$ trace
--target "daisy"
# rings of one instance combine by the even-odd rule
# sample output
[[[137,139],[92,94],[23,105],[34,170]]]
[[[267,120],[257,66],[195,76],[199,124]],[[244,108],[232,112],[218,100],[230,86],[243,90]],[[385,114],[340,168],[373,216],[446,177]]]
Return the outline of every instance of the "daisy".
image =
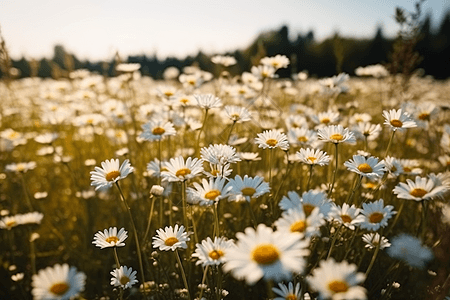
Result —
[[[190,95],[179,95],[173,97],[173,105],[176,107],[184,107],[193,106],[197,104],[196,100],[195,100],[194,96]]]
[[[289,143],[295,146],[312,147],[317,144],[318,138],[317,133],[313,130],[309,130],[309,129],[305,127],[300,127],[302,128],[290,128],[287,134],[288,139]]]
[[[157,93],[164,99],[168,99],[175,95],[177,92],[177,88],[173,86],[169,85],[162,85],[157,88]]]
[[[39,212],[29,212],[31,213],[22,214],[21,217],[21,224],[40,224],[44,216],[45,215]]]
[[[54,141],[59,137],[59,134],[57,133],[46,133],[39,135],[34,138],[35,141],[41,144],[50,144]]]
[[[19,173],[25,173],[29,170],[35,169],[37,165],[36,162],[33,161],[29,162],[12,163],[5,166],[5,170],[7,171]]]
[[[18,214],[19,215],[11,216],[7,216],[3,217],[0,221],[0,228],[3,229],[8,229],[8,230],[12,228],[22,224],[22,215]]]
[[[195,94],[194,96],[195,100],[196,98],[197,104],[200,108],[210,109],[213,108],[217,108],[222,106],[222,100],[219,98],[211,94],[199,94],[201,95]]]
[[[159,159],[155,158],[155,159],[147,164],[147,174],[150,176],[154,177],[158,177],[160,176],[162,171],[167,171],[166,165],[167,163],[167,161],[162,161],[161,164],[161,171],[160,168],[160,164]]]
[[[353,131],[354,132],[356,137],[362,140],[366,139],[369,141],[375,140],[379,135],[381,132],[381,126],[378,124],[373,124],[366,122],[360,122],[358,123],[352,127]]]
[[[94,240],[92,243],[96,246],[102,249],[109,247],[121,247],[125,246],[124,240],[128,237],[127,233],[129,233],[123,228],[121,228],[118,233],[117,231],[117,227],[111,227],[108,229],[104,229],[104,232],[100,231],[97,232],[94,236]]]
[[[292,208],[282,213],[282,217],[275,221],[274,225],[276,226],[278,231],[281,231],[295,233],[300,233],[302,238],[305,237],[320,236],[320,226],[325,223],[323,216],[319,211],[319,208],[316,208],[307,216],[304,211],[302,206],[298,206],[300,207]]]
[[[361,228],[373,231],[377,231],[381,227],[385,227],[388,225],[388,221],[393,215],[397,213],[396,211],[393,211],[394,207],[390,205],[384,206],[384,199],[380,199],[374,202],[368,203],[363,203],[363,208],[362,213],[364,216],[364,220],[360,226]]]
[[[263,65],[270,66],[277,70],[281,68],[287,68],[287,67],[289,64],[289,58],[284,55],[281,55],[279,54],[273,57],[265,57],[260,60],[260,63]]]
[[[121,63],[116,66],[116,70],[120,72],[131,73],[132,73],[140,69],[141,65],[138,63]]]
[[[214,64],[218,64],[222,65],[226,67],[233,65],[234,65],[237,63],[236,59],[232,56],[228,56],[216,55],[211,58],[211,60]]]
[[[361,210],[354,205],[350,206],[349,204],[345,203],[341,206],[334,206],[331,208],[330,215],[333,219],[333,220],[338,222],[351,230],[355,230],[355,226],[357,226],[364,221],[364,216],[360,214]]]
[[[404,129],[417,127],[416,123],[407,112],[403,112],[402,109],[397,110],[393,109],[389,111],[384,110],[383,112],[383,116],[385,120],[384,124],[390,126],[391,130],[396,131],[396,130],[403,131]]]
[[[344,142],[352,144],[356,143],[356,140],[353,133],[347,128],[344,129],[342,125],[332,125],[325,127],[318,130],[318,133],[319,139],[336,144],[340,143],[344,143]]]
[[[264,182],[264,178],[257,176],[253,178],[246,175],[242,179],[240,175],[236,175],[234,179],[230,179],[226,187],[226,189],[230,188],[230,194],[229,201],[238,201],[245,200],[250,202],[252,198],[257,198],[269,192],[270,188],[268,183]]]
[[[201,244],[197,243],[196,246],[195,253],[192,254],[192,257],[198,258],[196,265],[200,264],[204,267],[210,265],[218,265],[225,262],[225,255],[230,247],[234,247],[233,240],[228,240],[223,237],[215,237],[214,241],[209,237],[205,240],[203,240]]]
[[[239,106],[232,106],[229,105],[225,106],[225,112],[228,118],[232,121],[238,123],[246,122],[251,120],[251,115],[247,108]]]
[[[255,141],[259,148],[263,148],[264,149],[268,148],[271,149],[279,147],[280,149],[284,150],[288,150],[289,148],[289,144],[286,135],[277,130],[267,130],[262,133],[257,134],[257,138],[255,138]]]
[[[111,279],[111,285],[114,286],[119,286],[123,289],[131,288],[134,284],[138,282],[136,278],[137,271],[133,271],[131,267],[123,266],[121,266],[121,267],[110,272],[110,273],[113,277]]]
[[[428,125],[432,117],[439,113],[439,109],[435,104],[428,102],[422,102],[424,103],[419,103],[417,107],[415,109],[414,116],[416,120],[417,126],[423,128],[428,128]]]
[[[349,122],[350,124],[361,123],[369,123],[372,119],[371,115],[366,113],[355,113],[350,117]]]
[[[143,131],[140,135],[140,137],[148,141],[161,140],[163,137],[176,135],[176,131],[173,124],[171,122],[167,122],[160,120],[153,120],[155,121],[150,121],[142,126]]]
[[[391,243],[389,243],[388,239],[382,236],[381,237],[381,243],[380,240],[380,234],[378,233],[367,233],[369,234],[365,234],[362,236],[362,240],[366,243],[365,247],[371,249],[373,249],[379,246],[380,251],[381,250],[385,248],[391,247]]]
[[[228,178],[229,174],[230,176],[233,170],[230,168],[230,164],[226,164],[222,166],[213,164],[210,163],[210,172],[206,171],[202,172],[208,177],[211,178],[215,178],[219,177]]]
[[[185,229],[183,225],[179,226],[176,224],[174,228],[171,226],[166,226],[164,230],[159,228],[157,231],[157,236],[153,237],[153,244],[152,242],[154,248],[158,248],[162,251],[166,251],[170,250],[174,251],[179,248],[187,249],[187,241],[190,241],[190,238],[188,237],[188,233],[184,232]]]
[[[77,272],[76,267],[71,267],[67,264],[61,265],[57,264],[52,267],[48,267],[39,271],[38,274],[32,275],[32,294],[34,300],[66,300],[76,297],[80,292],[84,291],[86,276],[83,272]]]
[[[371,65],[364,67],[359,67],[355,69],[355,74],[358,76],[372,76],[376,78],[384,77],[389,76],[389,71],[382,65],[378,64],[376,65]]]
[[[387,253],[390,257],[398,259],[405,262],[410,266],[416,268],[423,269],[429,261],[433,258],[433,254],[431,250],[423,246],[419,239],[408,234],[403,233],[391,239],[392,245],[387,251]]]
[[[398,159],[398,161],[401,165],[403,169],[403,174],[410,175],[419,175],[421,174],[423,170],[420,167],[420,162],[419,164],[418,160],[412,159]]]
[[[181,155],[175,158],[171,158],[166,164],[167,171],[162,171],[161,175],[164,181],[174,182],[179,181],[185,181],[195,177],[199,175],[203,172],[203,160],[200,160],[197,158],[192,159],[191,157],[187,157],[186,163]]]
[[[331,209],[332,205],[330,201],[327,197],[326,193],[319,191],[311,190],[303,193],[301,198],[296,192],[292,191],[288,192],[288,197],[284,196],[280,202],[279,205],[282,210],[286,211],[292,208],[301,207],[308,217],[316,207],[319,207],[320,213],[325,217],[327,217]]]
[[[237,154],[235,148],[228,145],[222,144],[215,144],[210,146],[207,148],[205,147],[201,149],[201,158],[205,161],[221,166],[230,163],[235,163],[241,160]]]
[[[231,187],[224,188],[225,180],[227,179],[220,177],[214,178],[216,179],[210,178],[208,183],[207,179],[202,179],[202,185],[195,182],[193,184],[196,189],[188,188],[190,195],[193,199],[195,203],[199,203],[201,205],[211,205],[217,202],[221,199],[228,197]]]
[[[357,266],[344,261],[337,263],[333,258],[329,258],[328,260],[320,262],[319,267],[312,271],[312,276],[307,277],[307,281],[311,288],[319,293],[319,299],[330,299],[334,300],[351,299],[367,299],[366,293],[366,289],[358,285],[364,282],[365,274],[357,272]]]
[[[308,125],[307,119],[303,116],[298,114],[292,115],[291,113],[285,120],[286,128],[287,126],[288,130],[296,128],[303,128],[307,129]]]
[[[449,168],[450,166],[450,156],[446,154],[445,155],[439,156],[438,159],[440,163],[441,163],[443,167]]]
[[[296,154],[300,161],[306,164],[313,165],[317,165],[321,166],[328,165],[330,161],[330,158],[328,154],[318,149],[314,150],[309,148],[305,149],[301,148]]]
[[[384,161],[384,165],[387,172],[388,171],[390,175],[397,177],[398,176],[403,173],[403,168],[399,160],[396,158],[389,156],[388,156],[382,161]]]
[[[326,111],[328,112],[322,112],[316,115],[312,115],[311,118],[311,120],[315,123],[319,125],[328,125],[328,124],[337,122],[339,118],[339,112],[334,112],[330,110]]]
[[[302,297],[301,288],[300,283],[296,283],[295,288],[292,282],[289,282],[288,286],[284,285],[286,284],[280,283],[278,284],[279,288],[272,288],[272,291],[279,296],[281,297],[278,297],[274,298],[273,300],[300,300]]]
[[[244,233],[238,232],[236,236],[238,240],[235,247],[229,249],[225,255],[226,262],[223,266],[224,272],[231,272],[234,277],[238,279],[245,279],[248,285],[252,285],[262,278],[278,281],[285,279],[290,279],[293,273],[302,273],[306,265],[305,256],[309,255],[310,251],[306,248],[309,246],[309,241],[304,241],[300,239],[300,235],[296,234],[275,231],[263,224],[259,224],[256,230],[250,227],[246,228]]]
[[[237,154],[241,160],[248,161],[257,161],[261,160],[261,157],[259,157],[259,153],[255,152],[237,152]]]
[[[374,157],[370,157],[366,159],[366,157],[359,155],[353,155],[353,160],[346,161],[344,164],[348,170],[360,175],[360,176],[369,178],[371,180],[379,178],[383,175],[385,170],[383,161],[378,162],[378,158]]]
[[[257,66],[252,66],[251,71],[251,72],[254,76],[260,80],[263,80],[267,78],[272,78],[276,77],[275,74],[276,70],[274,67],[266,65],[261,65]]]
[[[440,197],[446,190],[446,187],[441,185],[435,185],[435,183],[432,179],[424,177],[416,176],[415,181],[413,181],[410,179],[406,179],[406,183],[400,183],[394,188],[393,193],[396,194],[399,199],[415,200],[416,201],[428,200]]]
[[[102,168],[98,167],[95,167],[95,171],[90,171],[92,181],[90,186],[95,186],[95,190],[103,188],[109,188],[115,183],[122,179],[126,178],[128,175],[134,171],[134,169],[129,162],[128,158],[119,166],[119,159],[110,159],[112,160],[107,160],[101,163]]]

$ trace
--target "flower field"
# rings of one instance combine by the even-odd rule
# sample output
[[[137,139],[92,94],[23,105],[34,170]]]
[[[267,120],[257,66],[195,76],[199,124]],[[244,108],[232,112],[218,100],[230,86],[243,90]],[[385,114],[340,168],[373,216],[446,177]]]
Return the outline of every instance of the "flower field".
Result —
[[[316,79],[301,71],[290,79],[279,79],[276,72],[290,64],[287,56],[264,57],[249,71],[233,77],[225,70],[236,62],[232,56],[215,56],[211,60],[222,71],[215,76],[194,66],[181,70],[171,67],[164,72],[164,81],[140,76],[140,64],[116,64],[117,77],[108,77],[82,70],[73,71],[68,78],[59,80],[32,78],[1,81],[0,180],[1,299],[367,299],[445,299],[450,289],[450,83],[413,75],[408,81],[390,74],[380,65],[357,69],[355,78],[343,73],[331,78]]]

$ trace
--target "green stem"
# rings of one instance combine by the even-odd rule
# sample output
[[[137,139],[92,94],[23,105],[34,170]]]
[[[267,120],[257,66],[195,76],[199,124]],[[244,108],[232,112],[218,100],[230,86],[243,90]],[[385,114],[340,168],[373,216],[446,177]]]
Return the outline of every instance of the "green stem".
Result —
[[[198,134],[196,146],[197,151],[196,152],[198,155],[200,147],[200,142],[199,144],[201,135],[202,131],[203,132],[206,122],[208,114],[208,108],[205,109],[205,114],[203,122]]]
[[[313,166],[315,165],[311,164],[310,167],[309,177],[307,182],[306,191],[309,191],[310,183],[312,178],[313,172]]]
[[[227,139],[227,144],[229,144],[229,142],[231,135],[233,129],[236,123],[236,121],[233,121],[233,122],[230,129]]]
[[[213,206],[214,211],[215,223],[215,228],[214,233],[215,237],[219,237],[220,235],[219,223],[218,210],[218,206],[219,202],[217,201],[216,201]]]
[[[206,279],[209,266],[210,265],[206,265],[205,270],[204,269],[201,285],[201,289],[199,299],[201,300],[203,295],[204,289],[203,287],[205,283]]]
[[[254,228],[258,227],[257,226],[257,221],[251,206],[251,198],[250,201],[244,201],[248,203],[248,209],[249,209],[253,224]]]
[[[406,200],[401,200],[401,203],[394,220],[387,233],[386,234],[387,237],[389,234],[395,226],[397,222],[399,219],[399,217],[401,213],[406,202]]]
[[[187,212],[186,207],[187,209],[186,192],[186,181],[183,181],[182,184],[182,201],[183,211],[184,225],[186,229],[187,232],[189,227],[188,221],[187,214]]]
[[[121,265],[120,264],[117,252],[117,247],[113,247],[114,256],[116,264],[116,268],[119,269]]]
[[[330,256],[332,252],[334,246],[337,239],[340,234],[341,228],[343,227],[342,223],[339,228],[336,231],[333,237],[331,245],[327,255],[327,257],[326,259],[327,261]]]
[[[144,245],[146,244],[146,241],[150,228],[153,215],[154,207],[155,202],[157,197],[151,195],[152,201],[149,215],[148,220],[146,231],[144,235],[143,241]],[[161,226],[162,228],[162,223]],[[145,245],[144,247],[145,249]]]
[[[333,172],[333,177],[329,192],[328,193],[328,198],[331,195],[335,184],[336,175],[338,167],[338,143],[335,143],[335,168]]]
[[[386,151],[385,150],[384,158],[386,158],[391,145],[396,131],[394,129],[393,131],[390,138]]]
[[[377,256],[380,249],[383,231],[383,229],[381,229],[379,235],[380,235],[380,239],[377,245],[373,256],[372,257],[371,261],[368,268],[367,269],[365,275],[366,281],[367,279],[369,274],[375,262]]]
[[[360,187],[362,180],[363,176],[361,174],[358,181],[358,178],[355,178],[355,181],[357,180],[357,184],[356,183],[353,186],[353,188],[347,199],[345,203],[349,204],[349,206],[352,202],[351,201],[353,197],[356,190]]]
[[[175,250],[176,254],[176,258],[181,271],[183,281],[186,291],[187,289],[188,299],[190,300],[191,298],[189,290],[189,286],[187,281],[185,272],[182,264],[178,250],[177,249]]]

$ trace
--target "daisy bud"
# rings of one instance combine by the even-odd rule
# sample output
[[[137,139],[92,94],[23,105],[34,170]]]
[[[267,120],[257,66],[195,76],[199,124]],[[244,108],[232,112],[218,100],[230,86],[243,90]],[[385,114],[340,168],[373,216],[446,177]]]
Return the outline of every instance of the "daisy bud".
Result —
[[[150,194],[152,194],[154,196],[159,196],[163,194],[164,190],[164,188],[162,186],[158,185],[154,185],[151,187]]]

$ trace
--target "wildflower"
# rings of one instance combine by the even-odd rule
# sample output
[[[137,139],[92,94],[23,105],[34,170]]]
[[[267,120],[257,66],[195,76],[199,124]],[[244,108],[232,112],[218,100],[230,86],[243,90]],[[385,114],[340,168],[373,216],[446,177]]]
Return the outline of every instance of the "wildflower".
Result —
[[[261,65],[270,66],[277,70],[281,68],[287,68],[287,67],[289,64],[289,57],[288,59],[285,55],[281,55],[279,54],[273,57],[265,57],[260,60]]]
[[[6,171],[14,172],[19,173],[25,173],[29,170],[35,169],[37,165],[36,162],[32,161],[31,162],[27,162],[25,163],[21,162],[16,164],[17,163],[12,163],[5,166]]]
[[[319,191],[311,190],[303,193],[301,198],[296,192],[292,191],[288,192],[288,197],[284,196],[283,197],[279,204],[280,208],[286,211],[292,208],[301,207],[308,217],[317,206],[320,210],[319,212],[325,217],[327,217],[330,211],[332,206],[330,201],[327,197],[326,193]]]
[[[212,179],[214,178],[209,179],[209,183],[206,179],[202,179],[202,185],[195,182],[193,183],[195,188],[196,189],[188,188],[191,196],[195,202],[199,202],[201,206],[202,205],[211,205],[217,202],[221,199],[228,197],[229,191],[231,187],[224,187],[225,182],[225,178],[219,177]]]
[[[162,161],[161,164],[161,169],[160,171],[160,166],[159,159],[155,158],[155,159],[147,164],[147,173],[148,175],[153,177],[157,177],[161,176],[161,172],[163,171],[167,171],[167,169],[165,165],[167,164],[167,161]]]
[[[272,291],[280,297],[277,297],[272,300],[300,300],[302,296],[300,283],[296,283],[295,288],[292,282],[289,282],[288,286],[284,285],[286,284],[280,283],[278,284],[279,288],[272,288]]]
[[[367,233],[369,234],[365,234],[362,236],[362,240],[366,243],[365,247],[371,249],[373,249],[379,246],[379,249],[382,250],[382,249],[390,247],[391,245],[388,240],[388,239],[382,236],[381,235],[381,238],[379,233]]]
[[[398,176],[403,173],[403,168],[399,160],[393,157],[389,156],[388,156],[382,161],[384,161],[384,165],[387,172],[388,171],[390,175],[397,177]]]
[[[313,130],[309,130],[309,129],[305,127],[300,127],[302,128],[290,128],[287,134],[288,139],[289,143],[295,146],[312,147],[316,146],[318,139],[317,133]]]
[[[165,166],[167,169],[167,171],[162,171],[161,175],[164,181],[174,182],[179,181],[185,181],[189,179],[193,178],[199,175],[203,170],[203,160],[200,160],[197,158],[192,159],[191,157],[187,157],[186,163],[181,155],[175,158],[171,158],[169,162],[167,162]]]
[[[354,205],[350,206],[348,203],[343,203],[342,207],[338,205],[331,208],[330,216],[336,221],[342,224],[346,227],[352,230],[355,230],[355,226],[357,226],[364,221],[364,216],[360,214],[361,210]]]
[[[86,276],[83,272],[77,272],[76,267],[71,267],[67,264],[61,265],[57,264],[52,267],[48,267],[39,271],[39,273],[32,276],[32,294],[34,300],[67,300],[76,297],[80,292],[84,291]]]
[[[376,78],[385,77],[389,76],[389,72],[383,65],[377,64],[375,65],[371,65],[364,67],[359,67],[355,70],[355,74],[358,76],[371,76]]]
[[[195,253],[192,254],[192,256],[198,258],[196,265],[202,264],[202,266],[213,265],[218,265],[225,262],[225,255],[230,247],[234,247],[234,244],[232,240],[228,240],[223,237],[215,237],[214,241],[209,237],[205,240],[203,240],[201,244],[197,243],[196,246]]]
[[[439,197],[446,191],[446,187],[441,185],[436,185],[433,180],[425,177],[416,176],[415,181],[413,181],[410,179],[406,179],[406,184],[401,182],[394,188],[393,193],[396,194],[399,199],[403,199],[419,201],[433,199]]]
[[[210,163],[210,170],[209,172],[205,171],[203,172],[207,177],[211,178],[215,178],[219,177],[228,178],[228,176],[232,173],[232,169],[230,168],[230,164],[221,165],[217,165],[213,164]]]
[[[357,272],[357,266],[344,261],[337,263],[333,258],[329,258],[328,260],[320,262],[319,267],[312,271],[312,276],[307,277],[307,281],[311,288],[319,293],[320,299],[330,299],[334,300],[347,299],[367,299],[366,293],[366,289],[358,285],[364,281],[365,275],[362,273]]]
[[[218,64],[222,65],[226,67],[233,65],[234,65],[237,63],[236,59],[232,56],[228,56],[216,55],[211,58],[211,60],[214,64]]]
[[[421,241],[417,238],[408,234],[403,233],[391,239],[392,245],[387,251],[387,253],[390,257],[398,259],[405,262],[410,266],[416,268],[423,269],[429,261],[433,258],[433,254],[431,250],[421,245]]]
[[[187,244],[186,242],[190,240],[188,233],[184,232],[185,229],[183,225],[179,226],[176,224],[174,228],[171,226],[167,226],[163,229],[157,229],[157,236],[153,237],[153,244],[152,242],[154,248],[158,248],[162,251],[166,251],[170,250],[174,251],[179,248],[187,249]]]
[[[161,140],[163,137],[176,135],[176,130],[174,129],[174,125],[170,122],[165,122],[161,120],[153,120],[155,121],[150,121],[142,126],[143,130],[144,130],[140,135],[140,137],[148,141]]]
[[[110,273],[113,277],[111,279],[111,285],[115,286],[119,286],[123,289],[131,288],[134,284],[138,282],[136,278],[137,271],[133,271],[131,267],[123,266],[121,266],[121,267],[110,272]]]
[[[135,170],[130,164],[128,159],[125,160],[119,168],[119,159],[110,159],[112,160],[107,160],[101,163],[102,167],[95,167],[95,171],[90,171],[92,181],[90,186],[95,186],[95,190],[102,188],[109,188],[115,183],[120,180],[125,178]]]
[[[205,147],[201,149],[201,158],[205,161],[221,166],[230,163],[235,163],[241,160],[237,154],[235,148],[228,145],[220,144],[209,145],[208,149]]]
[[[450,167],[450,156],[446,154],[445,155],[439,156],[438,158],[439,162],[443,165],[442,166],[449,168],[447,167]]]
[[[264,182],[264,178],[257,176],[253,178],[246,175],[242,179],[240,175],[236,175],[234,179],[230,179],[226,187],[226,188],[230,188],[230,194],[229,201],[236,201],[245,200],[250,202],[252,198],[257,198],[269,192],[270,188],[268,183]]]
[[[363,203],[363,208],[362,213],[364,216],[364,220],[359,227],[373,231],[377,230],[381,227],[385,227],[388,225],[388,221],[397,211],[393,211],[394,207],[390,205],[384,206],[384,199],[380,199],[374,202],[368,203]]]
[[[355,113],[350,117],[349,122],[351,124],[356,124],[360,123],[371,124],[369,123],[372,119],[371,115],[370,115],[366,113]]]
[[[123,228],[121,228],[118,233],[117,231],[117,227],[111,227],[108,229],[104,229],[104,232],[98,231],[94,236],[94,240],[92,243],[96,246],[101,248],[102,249],[109,247],[121,247],[125,246],[124,240],[128,237],[127,233],[129,233]]]
[[[356,137],[360,139],[366,139],[369,141],[375,140],[379,135],[381,131],[381,126],[378,124],[373,124],[366,122],[360,122],[356,124],[356,125],[352,127],[353,131],[354,132]]]
[[[8,230],[12,228],[22,224],[21,219],[22,221],[22,215],[18,214],[20,215],[11,216],[7,216],[3,217],[0,221],[0,228],[3,229],[8,229]]]
[[[344,73],[341,73],[336,76],[319,80],[319,84],[323,87],[325,92],[328,93],[344,93],[348,91],[348,87],[344,84],[349,80],[349,75]]]
[[[344,142],[352,144],[356,143],[356,140],[353,133],[347,128],[344,129],[343,126],[339,125],[332,125],[325,127],[318,130],[318,135],[320,139],[329,142],[336,144],[340,143],[344,143]]]
[[[196,98],[197,104],[200,108],[208,109],[221,107],[222,105],[222,100],[219,98],[211,94],[200,94],[202,95],[195,94],[194,96],[195,100]]]
[[[139,70],[141,66],[139,63],[121,63],[116,66],[116,70],[120,72],[128,73],[132,73]]]
[[[382,176],[385,170],[383,161],[378,162],[378,158],[374,157],[370,157],[366,159],[364,156],[358,155],[353,155],[353,160],[346,161],[344,164],[348,170],[360,175],[361,176],[366,177],[373,180]]]
[[[249,161],[257,161],[261,160],[261,157],[259,157],[259,153],[255,152],[238,152],[237,155],[242,159],[240,160]]]
[[[230,120],[234,122],[239,123],[245,122],[251,120],[251,115],[247,108],[239,106],[232,106],[228,105],[226,106],[225,107],[225,112],[227,116]]]
[[[40,224],[44,216],[42,213],[38,212],[29,212],[31,213],[22,214],[20,224]]]
[[[276,77],[275,74],[276,70],[274,67],[266,65],[261,65],[257,66],[253,66],[251,69],[251,72],[254,76],[260,80],[263,80],[267,78],[272,78]]]
[[[45,133],[40,135],[39,135],[34,138],[35,141],[42,144],[50,144],[59,137],[59,134],[57,133]]]
[[[245,279],[248,284],[252,285],[262,278],[269,279],[273,279],[277,281],[291,278],[292,272],[297,273],[301,273],[304,269],[306,265],[304,257],[308,255],[310,251],[307,248],[310,242],[300,240],[300,235],[277,231],[275,232],[269,227],[263,224],[259,224],[256,230],[249,227],[245,229],[245,233],[240,232],[235,235],[238,239],[235,247],[229,249],[225,255],[226,262],[222,268],[227,272],[231,272],[234,277],[238,279]]]
[[[280,132],[277,130],[267,130],[262,133],[259,133],[256,138],[255,141],[259,148],[263,148],[264,149],[268,148],[271,149],[279,147],[280,149],[284,150],[288,150],[289,148],[289,144],[287,138],[285,134]]]
[[[403,112],[402,109],[397,110],[393,109],[389,111],[384,110],[383,112],[383,116],[385,120],[384,124],[390,126],[391,130],[396,131],[396,130],[403,131],[404,129],[417,127],[416,123],[407,112]]]
[[[321,166],[328,165],[330,161],[330,158],[328,154],[318,149],[314,150],[309,148],[305,149],[301,148],[296,154],[300,161],[306,164],[313,165],[317,165]]]
[[[281,218],[280,218],[274,223],[278,230],[281,231],[296,233],[300,233],[302,237],[320,236],[320,226],[324,224],[323,215],[319,213],[319,208],[315,208],[309,215],[306,215],[304,211],[302,205],[298,207],[289,209],[283,213]]]
[[[418,175],[422,173],[422,169],[419,167],[420,165],[418,161],[414,159],[398,159],[398,161],[401,165],[403,169],[403,174],[412,175]]]
[[[297,114],[294,115],[290,114],[285,120],[286,128],[287,126],[288,130],[296,128],[298,129],[303,128],[307,130],[308,124],[307,120],[304,116]]]
[[[334,112],[330,110],[326,111],[328,112],[322,112],[316,115],[311,116],[312,121],[317,124],[320,125],[324,125],[326,126],[330,124],[330,123],[334,123],[338,121],[339,117],[339,112]]]

